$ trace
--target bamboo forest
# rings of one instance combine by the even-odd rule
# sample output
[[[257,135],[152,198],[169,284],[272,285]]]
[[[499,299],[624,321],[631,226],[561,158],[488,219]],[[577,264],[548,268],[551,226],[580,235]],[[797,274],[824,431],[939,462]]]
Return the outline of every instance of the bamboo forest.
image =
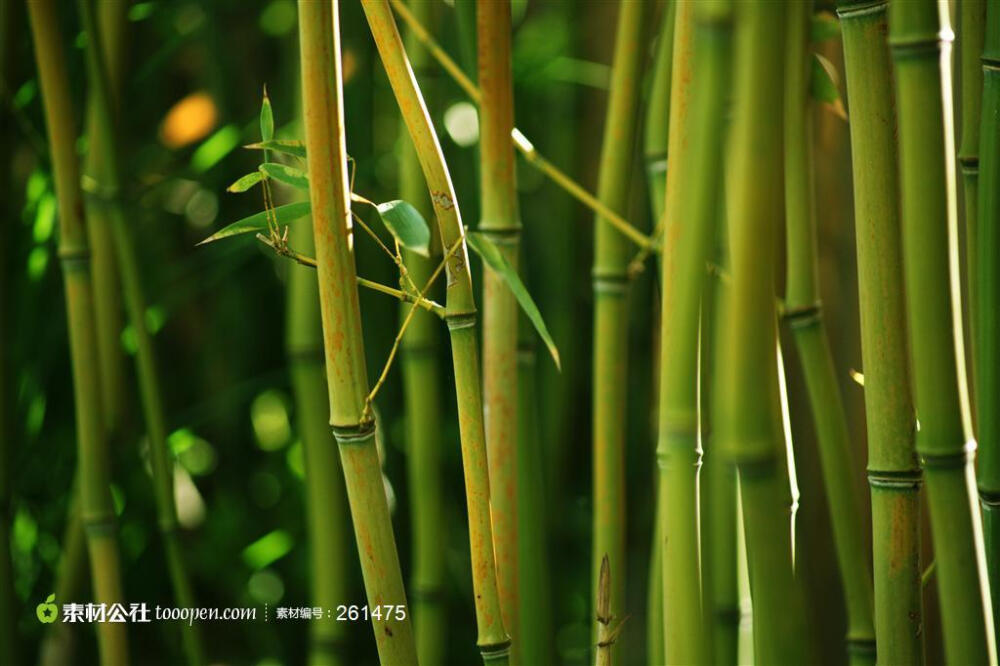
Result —
[[[997,665],[1000,610],[1000,0],[0,0],[0,666],[700,665]]]

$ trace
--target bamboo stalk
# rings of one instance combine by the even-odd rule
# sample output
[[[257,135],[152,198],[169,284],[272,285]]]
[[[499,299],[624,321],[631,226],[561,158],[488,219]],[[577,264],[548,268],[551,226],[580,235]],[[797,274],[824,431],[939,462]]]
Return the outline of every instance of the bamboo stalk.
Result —
[[[665,201],[672,67],[676,2],[667,0],[662,9],[661,27],[657,41],[652,83],[646,113],[644,132],[644,159],[652,213],[655,220],[661,220]],[[657,482],[656,489],[657,497],[653,539],[650,556],[649,580],[647,596],[647,662],[654,664],[665,663],[663,626],[664,626],[661,534],[663,490]]]
[[[412,544],[413,560],[410,591],[419,661],[425,664],[443,663],[446,654],[448,629],[444,599],[445,571],[445,540],[443,536],[443,505],[441,471],[442,440],[441,433],[442,417],[441,372],[438,354],[441,343],[437,318],[424,313],[416,313],[403,338],[402,347],[402,368],[407,427],[407,470],[413,519]],[[401,136],[398,144],[400,155],[400,196],[429,216],[431,205],[417,154],[408,138]],[[430,259],[404,250],[405,265],[416,284],[425,284],[440,259],[440,240],[433,229],[434,247]],[[413,71],[426,92],[431,73],[429,56],[412,33],[407,38]],[[431,25],[434,15],[432,2],[413,2],[412,10],[422,23]],[[406,316],[409,306],[404,305],[400,311],[401,319]],[[402,134],[406,131],[405,121],[400,120]]]
[[[438,222],[443,247],[458,248],[447,259],[448,277],[446,315],[451,340],[469,520],[469,532],[479,647],[485,663],[508,663],[510,639],[505,629],[500,606],[489,504],[490,492],[487,466],[479,369],[476,311],[460,213],[451,180],[422,97],[414,79],[387,0],[363,0],[362,4],[381,58],[422,166]]]
[[[671,107],[674,44],[677,4],[677,0],[665,0],[661,26],[657,41],[651,88],[649,94],[644,132],[644,159],[649,187],[650,200],[654,218],[657,222],[662,217],[665,200],[669,135],[669,123],[664,119],[669,119]]]
[[[979,508],[974,499],[972,459],[976,443],[971,436],[960,311],[957,257],[957,233],[950,69],[951,30],[944,6],[934,0],[907,2],[892,1],[889,8],[890,44],[895,65],[901,159],[901,217],[903,221],[904,272],[913,374],[914,400],[919,420],[917,450],[923,460],[936,558],[946,658],[951,664],[995,663],[996,657]]]
[[[91,91],[90,106],[91,131],[87,170],[84,174],[85,181],[93,183],[93,195],[87,211],[100,210],[101,223],[109,224],[117,269],[124,292],[126,306],[136,341],[136,359],[141,401],[146,424],[159,528],[163,542],[168,572],[178,607],[194,608],[196,603],[183,559],[178,534],[179,525],[173,486],[173,463],[166,440],[167,433],[153,342],[146,321],[146,301],[142,289],[134,243],[119,197],[121,185],[117,162],[117,141],[115,135],[109,72],[103,56],[103,33],[99,30],[90,0],[81,0],[79,4],[84,29],[88,36],[87,63]],[[199,629],[194,623],[181,627],[182,643],[187,661],[192,664],[204,663]]]
[[[331,427],[338,446],[369,606],[406,605],[406,597],[375,442],[375,424],[367,408],[368,389],[353,251],[349,244],[349,198],[343,110],[339,14],[339,3],[300,1],[298,6],[302,78],[303,108],[318,275]],[[380,660],[386,664],[416,664],[416,650],[408,609],[403,617],[394,612],[371,618]]]
[[[629,244],[607,224],[598,224],[595,230],[594,259],[592,275],[594,295],[592,393],[593,476],[592,598],[597,598],[601,559],[607,555],[613,576],[610,583],[610,615],[618,619],[623,616],[626,583],[625,540],[625,441],[628,327]],[[638,1],[619,5],[610,88],[598,178],[598,198],[604,206],[620,214],[626,208],[636,136],[643,46],[643,25],[646,13],[646,2]],[[619,648],[611,647],[611,657],[616,657]],[[594,627],[595,637],[599,629],[599,621]]]
[[[979,216],[978,261],[979,288],[977,365],[979,369],[975,394],[979,406],[978,413],[980,452],[978,475],[979,496],[983,511],[985,546],[992,604],[995,637],[1000,635],[1000,408],[1000,313],[997,306],[1000,295],[1000,262],[996,259],[1000,249],[1000,6],[991,1],[987,7],[985,46],[982,63],[984,85],[982,103],[980,158]]]
[[[920,551],[920,513],[919,492],[922,476],[914,445],[915,425],[909,374],[898,195],[896,131],[889,48],[886,39],[886,2],[849,1],[839,4],[844,49],[846,82],[852,117],[850,125],[853,160],[854,196],[866,416],[869,449],[868,476],[871,491],[876,642],[878,663],[923,663]]]
[[[83,210],[78,165],[75,150],[76,141],[64,50],[54,3],[49,0],[28,3],[29,14],[41,89],[59,209],[59,253],[63,267],[73,373],[82,522],[86,530],[95,598],[100,603],[112,604],[123,602],[115,517],[110,494],[110,467],[106,437],[103,427],[89,263],[90,257],[82,215]],[[128,663],[127,633],[122,623],[101,623],[96,627],[102,665],[115,665]]]
[[[979,159],[981,108],[984,75],[981,59],[984,46],[987,4],[986,0],[963,0],[959,5],[960,19],[959,43],[960,47],[961,119],[961,140],[958,157],[962,175],[964,198],[964,217],[966,242],[965,299],[969,324],[965,343],[969,345],[967,365],[970,369],[970,390],[973,396],[978,385],[976,380],[979,366],[976,360],[977,334],[979,317],[977,289],[978,273],[977,266],[978,250],[977,243]],[[977,415],[973,402],[973,417]],[[974,433],[977,420],[973,418]]]
[[[98,360],[100,365],[101,396],[104,413],[104,425],[112,441],[121,434],[124,408],[127,404],[124,356],[120,340],[123,327],[121,280],[115,257],[114,235],[107,208],[102,206],[94,206],[87,210],[87,226],[88,240],[91,251],[91,264]],[[103,57],[107,70],[109,105],[117,112],[119,102],[124,56],[123,44],[128,3],[118,0],[98,3],[97,20],[102,36]],[[92,98],[87,104],[87,135],[90,139],[100,132],[99,109]],[[83,171],[84,176],[100,170],[103,157],[100,151],[88,149]]]
[[[500,275],[487,267],[483,274],[483,334],[482,349],[484,417],[489,469],[490,503],[497,568],[497,583],[504,624],[512,638],[511,661],[521,663],[517,642],[521,604],[519,599],[517,462],[518,456],[518,376],[517,357],[519,310],[513,294]],[[516,269],[518,265],[521,229],[517,198],[514,151],[509,139],[514,123],[511,59],[511,10],[509,1],[478,0],[476,8],[478,80],[481,88],[479,153],[481,217],[478,229],[495,243],[510,264]]]
[[[718,444],[739,473],[753,607],[753,633],[755,662],[763,664],[806,663],[802,614],[796,610],[799,590],[793,574],[791,537],[788,516],[788,480],[784,473],[784,440],[779,399],[774,281],[777,224],[782,208],[781,186],[782,130],[781,115],[782,83],[786,3],[763,0],[741,4],[735,39],[734,107],[730,143],[727,211],[731,253],[731,291],[719,363],[723,373],[720,387]]]
[[[657,454],[660,471],[659,486],[665,490],[666,511],[661,511],[666,663],[703,663],[709,661],[701,598],[701,588],[698,480],[702,454],[699,438],[698,390],[700,313],[706,270],[719,210],[717,193],[722,189],[722,155],[730,53],[730,6],[726,1],[700,4],[686,3],[678,8],[676,20],[669,153],[675,167],[667,175],[665,207],[666,235],[671,240],[662,257],[662,314],[659,439]]]
[[[543,478],[543,464],[538,425],[538,402],[534,330],[522,315],[519,328],[518,365],[518,439],[517,462],[519,596],[521,604],[517,651],[522,664],[546,664],[554,661],[549,555],[546,527],[546,508]]]
[[[350,595],[350,540],[346,536],[349,530],[344,480],[335,440],[329,427],[318,280],[313,270],[293,263],[289,266],[286,335],[286,347],[296,408],[296,415],[305,461],[306,509],[310,542],[311,599],[316,606],[334,608]],[[343,652],[347,626],[333,619],[314,619],[310,625],[309,663],[313,666],[333,666],[344,663]],[[291,227],[291,244],[310,254],[315,246],[311,225],[300,223]]]
[[[828,496],[835,544],[847,611],[846,651],[852,664],[874,664],[876,655],[872,582],[872,574],[864,543],[862,509],[854,490],[852,449],[846,413],[838,385],[835,366],[823,315],[819,286],[818,247],[813,186],[812,126],[810,121],[812,108],[809,84],[812,57],[808,49],[811,2],[789,3],[784,118],[786,241],[786,292],[783,318],[791,330],[803,369],[809,401],[815,424],[825,488]]]

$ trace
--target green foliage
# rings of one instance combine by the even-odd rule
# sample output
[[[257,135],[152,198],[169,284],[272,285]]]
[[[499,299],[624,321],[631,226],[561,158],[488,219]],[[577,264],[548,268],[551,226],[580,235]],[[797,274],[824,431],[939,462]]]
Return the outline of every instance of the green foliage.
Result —
[[[261,232],[267,229],[269,216],[279,225],[286,224],[306,216],[310,213],[310,202],[296,202],[277,206],[272,209],[259,212],[231,223],[202,241],[197,245],[203,245],[232,236],[254,232]]]

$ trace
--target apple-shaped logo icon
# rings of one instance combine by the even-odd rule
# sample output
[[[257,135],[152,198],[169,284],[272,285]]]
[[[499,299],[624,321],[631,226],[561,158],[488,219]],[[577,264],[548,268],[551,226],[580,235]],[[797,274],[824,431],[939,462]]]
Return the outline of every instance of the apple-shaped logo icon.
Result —
[[[46,624],[54,623],[58,617],[58,607],[54,602],[55,598],[55,594],[50,594],[44,603],[38,604],[36,608],[36,614],[39,621]]]

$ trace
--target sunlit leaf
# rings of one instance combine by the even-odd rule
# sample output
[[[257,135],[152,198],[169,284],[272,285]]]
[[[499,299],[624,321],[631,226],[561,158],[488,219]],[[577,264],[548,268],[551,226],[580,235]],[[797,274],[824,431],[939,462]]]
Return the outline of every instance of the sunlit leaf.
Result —
[[[260,115],[260,128],[262,141],[266,142],[273,140],[274,130],[274,122],[272,106],[265,85],[263,93],[263,98]]]
[[[263,175],[259,170],[245,175],[237,180],[231,185],[227,189],[228,192],[237,193],[245,192],[262,180]]]
[[[244,548],[242,555],[244,562],[254,570],[262,569],[290,552],[294,543],[291,536],[283,530],[278,529],[266,534]]]
[[[305,190],[309,190],[309,183],[307,175],[304,171],[283,164],[266,162],[260,165],[260,170],[268,176],[273,179],[299,189]]]
[[[810,87],[810,92],[812,97],[826,106],[836,115],[847,121],[847,114],[842,102],[838,86],[839,77],[834,66],[829,60],[814,52],[812,61]]]
[[[546,345],[557,367],[561,369],[560,359],[558,350],[537,307],[517,273],[504,256],[497,246],[487,237],[480,233],[471,232],[466,235],[467,245],[474,250],[492,270],[499,274],[513,294],[521,307]]]
[[[394,200],[377,204],[376,208],[384,224],[398,241],[401,245],[423,256],[429,256],[430,230],[422,215],[408,202],[400,200]]]
[[[270,140],[246,145],[244,148],[256,150],[270,150],[276,152],[290,155],[298,158],[305,159],[306,155],[306,151],[304,143],[300,141],[290,140]]]
[[[841,35],[841,31],[840,22],[834,14],[828,11],[822,11],[815,14],[811,17],[810,28],[810,41],[813,43],[819,43],[833,39],[839,39]]]
[[[225,227],[197,244],[202,245],[235,235],[264,231],[267,227],[267,211],[262,211],[237,221]],[[296,202],[275,207],[271,212],[279,225],[288,223],[308,215],[310,211],[310,202]]]

